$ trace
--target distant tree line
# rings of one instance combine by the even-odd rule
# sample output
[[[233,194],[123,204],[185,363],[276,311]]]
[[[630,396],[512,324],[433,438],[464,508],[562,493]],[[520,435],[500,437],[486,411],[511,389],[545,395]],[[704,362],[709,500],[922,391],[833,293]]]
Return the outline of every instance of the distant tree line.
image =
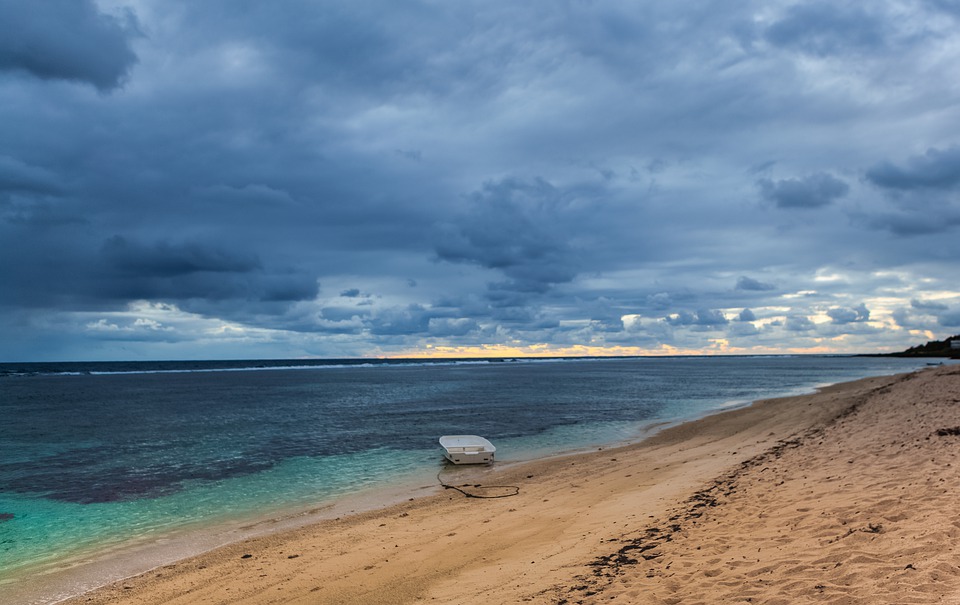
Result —
[[[937,357],[960,358],[960,348],[956,348],[954,348],[953,342],[958,343],[957,347],[960,347],[960,335],[956,335],[942,340],[930,341],[925,344],[911,347],[901,352],[889,354],[892,356],[901,357]]]

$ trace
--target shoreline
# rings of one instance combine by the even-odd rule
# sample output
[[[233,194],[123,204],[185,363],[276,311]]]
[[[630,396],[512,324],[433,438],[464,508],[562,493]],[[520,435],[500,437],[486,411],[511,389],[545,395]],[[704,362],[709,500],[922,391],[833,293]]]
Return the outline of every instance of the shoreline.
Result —
[[[421,495],[421,491],[435,487],[409,478],[404,482],[370,488],[305,508],[279,509],[269,516],[245,517],[189,528],[181,528],[86,551],[81,551],[65,560],[45,563],[23,578],[16,578],[0,585],[0,603],[10,598],[14,602],[32,605],[52,605],[65,602],[114,583],[211,552],[242,541],[289,531],[337,518],[385,508]]]
[[[672,507],[666,514],[619,536],[619,548],[591,562],[592,573],[577,575],[576,582],[552,587],[558,602],[603,603],[759,602],[768,603],[960,603],[960,522],[955,515],[960,489],[960,369],[955,365],[900,375],[893,380],[847,397],[847,403],[831,421],[815,425],[726,471]]]
[[[68,601],[109,585],[243,541],[298,529],[348,516],[377,512],[405,502],[434,495],[443,490],[436,471],[454,477],[464,469],[447,465],[437,449],[437,468],[411,471],[398,480],[369,486],[357,491],[335,496],[307,507],[297,505],[277,509],[266,515],[247,516],[205,525],[200,522],[189,528],[181,528],[79,552],[67,558],[28,568],[28,572],[0,582],[0,602],[7,598],[32,605],[51,605]],[[636,427],[634,436],[606,444],[584,445],[565,451],[536,454],[537,450],[521,451],[516,459],[498,460],[496,467],[471,468],[476,472],[503,471],[534,462],[552,460],[636,444],[667,428],[703,417],[699,416],[688,420],[653,420]],[[723,408],[705,414],[720,413],[750,404],[737,402],[735,408]]]
[[[337,496],[309,507],[294,506],[277,510],[266,516],[246,517],[162,533],[77,553],[69,558],[40,565],[22,577],[0,582],[0,600],[7,598],[33,605],[52,605],[66,602],[118,582],[209,553],[218,549],[248,540],[296,530],[323,522],[338,521],[343,517],[378,512],[406,502],[435,495],[444,490],[435,471],[439,470],[447,478],[463,474],[465,468],[473,473],[502,472],[531,463],[578,456],[598,450],[619,448],[639,443],[667,428],[703,417],[699,416],[689,420],[659,420],[646,423],[636,429],[635,437],[602,445],[590,445],[530,458],[531,451],[521,452],[519,459],[498,460],[496,467],[455,467],[445,464],[438,449],[436,469],[411,472],[397,481],[367,487],[359,491]],[[706,413],[710,415],[749,405],[738,402],[735,406]]]
[[[458,467],[447,466],[437,450],[437,469],[412,471],[398,480],[369,486],[358,491],[332,497],[306,507],[299,505],[276,509],[266,515],[246,516],[204,524],[199,522],[185,528],[178,528],[76,552],[65,558],[36,565],[0,581],[0,599],[7,598],[33,605],[50,605],[63,602],[106,586],[245,540],[297,529],[344,516],[377,511],[402,502],[431,495],[443,489],[436,479],[436,471],[458,473]],[[517,451],[515,458],[499,460],[494,470],[499,472],[528,464],[587,454],[597,450],[620,448],[641,443],[665,429],[752,405],[750,401],[732,401],[721,407],[682,419],[652,419],[633,427],[631,436],[608,442],[580,445],[564,451],[540,448]],[[808,393],[825,385],[816,385],[802,391]]]
[[[468,499],[432,484],[418,489],[437,491],[407,501],[238,541],[68,599],[64,603],[190,603],[202,599],[223,603],[249,603],[288,602],[363,603],[408,603],[428,596],[441,602],[479,603],[493,595],[502,603],[502,587],[509,584],[517,600],[551,603],[585,595],[559,595],[580,579],[571,571],[610,557],[631,526],[641,526],[649,519],[665,516],[688,496],[737,465],[776,448],[805,431],[827,425],[864,394],[889,387],[915,374],[876,377],[828,386],[813,394],[758,401],[663,429],[639,443],[490,468],[455,467],[455,484],[517,484],[519,496],[489,500]]]

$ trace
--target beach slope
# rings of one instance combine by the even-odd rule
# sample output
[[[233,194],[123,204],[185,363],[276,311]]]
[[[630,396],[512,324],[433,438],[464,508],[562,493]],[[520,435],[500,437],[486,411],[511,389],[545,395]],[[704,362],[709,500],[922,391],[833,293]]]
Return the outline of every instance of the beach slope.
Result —
[[[868,379],[830,387],[815,395],[765,401],[665,430],[640,444],[503,468],[458,468],[447,471],[444,481],[468,493],[508,497],[481,499],[438,487],[436,494],[377,511],[348,516],[291,531],[237,543],[77,597],[72,604],[317,603],[720,603],[960,603],[960,366],[945,366],[909,375]]]

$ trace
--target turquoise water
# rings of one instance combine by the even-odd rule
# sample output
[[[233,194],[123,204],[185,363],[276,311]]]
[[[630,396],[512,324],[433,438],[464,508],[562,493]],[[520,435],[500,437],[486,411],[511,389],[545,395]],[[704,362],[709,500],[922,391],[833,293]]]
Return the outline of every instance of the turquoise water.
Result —
[[[3,557],[0,585],[22,576],[24,571],[44,569],[44,565],[59,564],[73,555],[84,556],[95,550],[119,546],[132,540],[145,542],[218,523],[233,525],[320,506],[343,496],[390,481],[428,480],[433,477],[417,471],[437,465],[436,451],[391,451],[379,449],[321,458],[299,457],[282,461],[272,468],[250,475],[211,481],[190,480],[184,483],[181,490],[165,496],[117,502],[103,502],[83,504],[12,494],[0,495],[0,510],[18,511],[15,522],[0,528],[0,544],[14,547]]]
[[[242,370],[164,369],[144,365],[116,373],[109,369],[31,373],[10,371],[0,381],[0,411],[7,420],[0,431],[0,593],[37,574],[80,557],[135,541],[146,542],[196,529],[231,525],[316,508],[363,490],[394,484],[430,485],[443,465],[436,439],[442,434],[482,433],[498,446],[498,460],[508,462],[639,439],[651,426],[689,419],[756,399],[807,392],[820,385],[868,376],[913,370],[924,365],[923,361],[881,358],[819,357],[769,357],[765,358],[672,358],[466,364],[403,364]]]

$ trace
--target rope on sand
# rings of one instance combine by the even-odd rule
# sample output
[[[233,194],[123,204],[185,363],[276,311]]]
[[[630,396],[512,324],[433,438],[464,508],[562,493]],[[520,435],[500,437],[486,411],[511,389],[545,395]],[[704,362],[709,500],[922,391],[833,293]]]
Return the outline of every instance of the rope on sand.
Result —
[[[485,486],[481,484],[466,484],[460,487],[445,483],[441,477],[442,471],[437,473],[437,479],[440,485],[445,489],[452,489],[462,494],[467,498],[490,499],[511,497],[519,494],[520,490],[519,486],[501,485]],[[507,489],[513,491],[509,493],[490,495],[477,494],[466,491],[462,487],[471,488],[475,490]]]

